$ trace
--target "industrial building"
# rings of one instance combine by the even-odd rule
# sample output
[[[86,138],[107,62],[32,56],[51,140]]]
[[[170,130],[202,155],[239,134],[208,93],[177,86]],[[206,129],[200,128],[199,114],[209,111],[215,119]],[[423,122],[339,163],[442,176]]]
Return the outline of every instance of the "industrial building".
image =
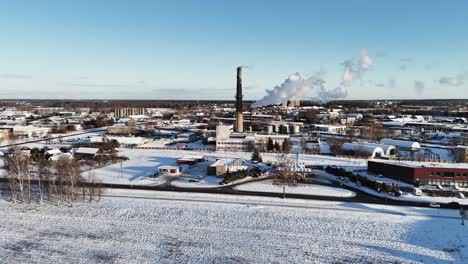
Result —
[[[396,150],[396,147],[392,145],[379,144],[375,143],[358,142],[356,143],[344,143],[341,147],[342,151],[346,154],[355,155],[366,155],[371,158],[380,157],[387,157],[395,154]]]
[[[115,118],[119,118],[131,116],[145,115],[146,113],[146,109],[144,108],[118,108],[114,110],[114,116]]]
[[[390,139],[383,139],[379,142],[382,144],[395,146],[398,150],[409,151],[414,152],[419,151],[421,147],[419,143],[417,142],[400,140]]]
[[[453,186],[468,187],[468,164],[458,163],[439,163],[417,162],[408,162],[384,160],[368,160],[368,171],[372,173],[415,185],[430,185]]]
[[[232,125],[218,125],[216,129],[216,150],[219,151],[244,152],[248,152],[252,151],[256,148],[261,151],[264,151],[268,141],[271,138],[274,144],[277,143],[281,146],[285,140],[290,138],[289,135],[275,135],[255,133],[233,133],[232,130],[233,129]]]

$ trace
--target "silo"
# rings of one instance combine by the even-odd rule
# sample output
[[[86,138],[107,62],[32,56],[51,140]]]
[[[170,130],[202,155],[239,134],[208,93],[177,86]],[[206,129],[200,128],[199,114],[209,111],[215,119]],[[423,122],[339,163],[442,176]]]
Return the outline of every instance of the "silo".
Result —
[[[296,124],[293,124],[291,127],[291,134],[299,134],[300,132],[300,126]]]
[[[266,133],[271,134],[273,133],[273,125],[268,125],[266,126],[265,127],[265,131]]]

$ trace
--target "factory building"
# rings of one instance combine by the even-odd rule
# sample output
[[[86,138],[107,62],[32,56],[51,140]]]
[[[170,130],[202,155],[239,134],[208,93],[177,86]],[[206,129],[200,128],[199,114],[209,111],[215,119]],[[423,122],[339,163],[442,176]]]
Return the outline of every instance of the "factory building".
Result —
[[[468,164],[460,163],[449,163],[407,162],[384,160],[368,160],[368,171],[374,174],[380,174],[386,177],[412,184],[418,185],[430,185],[453,186],[468,187]]]
[[[274,143],[278,142],[277,143],[281,146],[285,140],[290,138],[289,135],[274,135],[254,133],[232,133],[233,125],[218,125],[216,129],[216,151],[249,152],[256,148],[260,150],[264,150],[270,137]]]

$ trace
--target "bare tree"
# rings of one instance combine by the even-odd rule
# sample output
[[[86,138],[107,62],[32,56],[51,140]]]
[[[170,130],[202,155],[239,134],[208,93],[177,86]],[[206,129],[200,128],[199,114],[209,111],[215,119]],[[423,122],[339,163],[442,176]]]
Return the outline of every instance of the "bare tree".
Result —
[[[28,202],[30,202],[30,176],[30,160],[28,156],[24,153],[18,149],[12,149],[8,155],[7,166],[8,175],[12,197],[11,197],[13,202],[25,202],[25,182],[28,178]],[[17,189],[19,189],[19,193],[17,193]]]

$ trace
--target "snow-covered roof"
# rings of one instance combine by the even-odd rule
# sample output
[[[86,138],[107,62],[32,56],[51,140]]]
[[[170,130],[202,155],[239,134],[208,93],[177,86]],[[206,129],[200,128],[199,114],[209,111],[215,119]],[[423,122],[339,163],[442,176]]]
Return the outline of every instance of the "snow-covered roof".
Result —
[[[382,139],[380,142],[381,144],[392,145],[401,148],[412,149],[414,150],[422,148],[418,142],[410,141],[399,140],[391,139]]]
[[[248,170],[248,166],[244,165],[240,165],[238,166],[233,166],[230,168],[230,172],[232,172],[244,170]]]
[[[233,164],[237,159],[230,159],[226,158],[224,159],[220,159],[218,160],[214,163],[210,165],[211,167],[220,166],[229,166]]]
[[[47,150],[45,153],[49,155],[53,155],[63,153],[58,149],[50,149],[52,150]]]
[[[391,151],[394,150],[396,150],[396,147],[392,145],[383,144],[375,143],[369,143],[365,142],[367,143],[361,143],[371,146],[378,147],[382,148],[387,156],[391,155]]]
[[[358,151],[367,153],[369,156],[374,157],[379,155],[381,156],[385,156],[385,152],[381,147],[370,145],[363,143],[344,143],[341,147],[342,150],[347,151]]]
[[[382,160],[380,159],[376,160],[374,159],[370,161],[376,162],[390,164],[414,168],[443,168],[460,169],[464,169],[468,170],[468,163],[448,163],[426,162],[407,161],[389,160]]]
[[[79,147],[81,148],[76,149],[75,154],[90,154],[95,155],[99,150],[99,148]]]
[[[204,156],[202,155],[185,155],[180,158],[178,159],[181,160],[199,160],[204,159]]]
[[[73,155],[70,153],[59,153],[61,154],[57,154],[50,157],[49,160],[56,161],[62,159],[73,159]]]

